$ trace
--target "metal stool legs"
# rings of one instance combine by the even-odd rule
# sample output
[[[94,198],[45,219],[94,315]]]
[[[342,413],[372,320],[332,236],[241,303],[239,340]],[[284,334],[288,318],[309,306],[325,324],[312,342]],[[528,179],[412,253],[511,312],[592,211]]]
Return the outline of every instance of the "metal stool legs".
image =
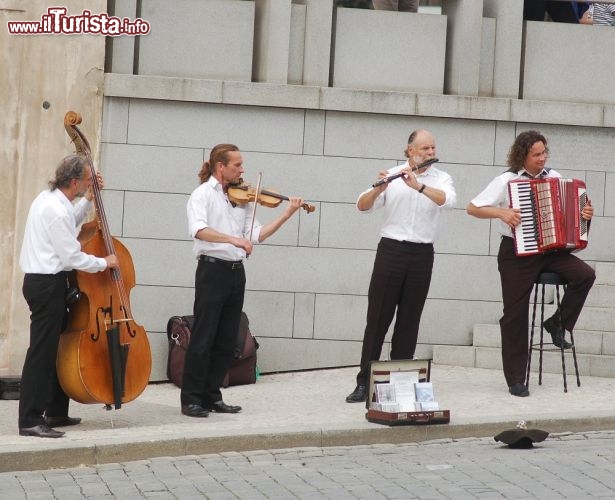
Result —
[[[542,385],[543,357],[544,350],[556,350],[544,348],[544,332],[545,286],[549,284],[555,285],[556,295],[556,303],[557,307],[556,314],[560,315],[560,306],[561,302],[560,291],[560,285],[562,285],[565,291],[566,285],[565,281],[558,275],[554,273],[541,273],[534,286],[534,297],[531,328],[526,375],[526,381],[525,385],[529,388],[529,384],[532,355],[533,351],[539,351],[539,385]],[[534,344],[534,334],[536,327],[536,317],[538,301],[538,294],[539,286],[541,286],[540,337],[540,341]],[[577,383],[577,387],[581,385],[580,380],[573,332],[570,332],[574,365]],[[562,370],[564,388],[564,392],[567,392],[567,378],[564,348],[563,342],[559,350],[561,354]]]

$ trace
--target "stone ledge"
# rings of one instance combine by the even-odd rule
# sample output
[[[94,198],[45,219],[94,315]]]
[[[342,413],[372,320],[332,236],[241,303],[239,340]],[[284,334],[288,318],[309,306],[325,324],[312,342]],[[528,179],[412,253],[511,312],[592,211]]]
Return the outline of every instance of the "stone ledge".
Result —
[[[483,120],[615,128],[615,105],[551,101],[527,101],[516,99],[426,94],[407,92],[367,90],[310,86],[228,81],[105,73],[104,96],[115,97],[217,103],[337,111]]]

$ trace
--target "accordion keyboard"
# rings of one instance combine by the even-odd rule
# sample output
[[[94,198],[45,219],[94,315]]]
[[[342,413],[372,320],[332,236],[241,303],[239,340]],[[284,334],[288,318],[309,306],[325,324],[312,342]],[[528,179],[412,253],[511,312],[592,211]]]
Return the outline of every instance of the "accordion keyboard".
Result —
[[[514,236],[517,247],[517,254],[520,255],[536,253],[538,249],[538,227],[534,215],[536,212],[536,204],[530,183],[510,183],[509,187],[510,193],[511,207],[520,210],[521,214],[521,222],[514,230]]]

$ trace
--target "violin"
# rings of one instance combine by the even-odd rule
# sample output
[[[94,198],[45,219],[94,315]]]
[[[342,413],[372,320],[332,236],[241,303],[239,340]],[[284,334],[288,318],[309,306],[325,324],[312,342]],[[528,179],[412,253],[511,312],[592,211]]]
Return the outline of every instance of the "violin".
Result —
[[[270,208],[274,208],[280,205],[281,201],[289,201],[289,197],[277,193],[269,189],[261,189],[256,197],[256,189],[249,184],[244,183],[243,179],[240,178],[237,184],[232,184],[228,186],[227,195],[230,201],[239,205],[244,205],[250,202],[256,202],[261,205]],[[315,212],[316,206],[304,203],[300,206],[308,213]]]

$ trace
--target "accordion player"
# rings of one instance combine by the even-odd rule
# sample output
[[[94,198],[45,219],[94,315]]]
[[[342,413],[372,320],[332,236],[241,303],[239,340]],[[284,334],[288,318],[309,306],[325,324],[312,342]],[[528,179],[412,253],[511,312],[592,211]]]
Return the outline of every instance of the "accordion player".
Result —
[[[517,179],[509,181],[508,188],[511,208],[520,209],[522,222],[513,230],[516,255],[521,256],[537,254],[557,250],[577,251],[586,247],[588,243],[589,223],[580,215],[588,201],[585,182],[577,179],[544,178],[540,179]]]

